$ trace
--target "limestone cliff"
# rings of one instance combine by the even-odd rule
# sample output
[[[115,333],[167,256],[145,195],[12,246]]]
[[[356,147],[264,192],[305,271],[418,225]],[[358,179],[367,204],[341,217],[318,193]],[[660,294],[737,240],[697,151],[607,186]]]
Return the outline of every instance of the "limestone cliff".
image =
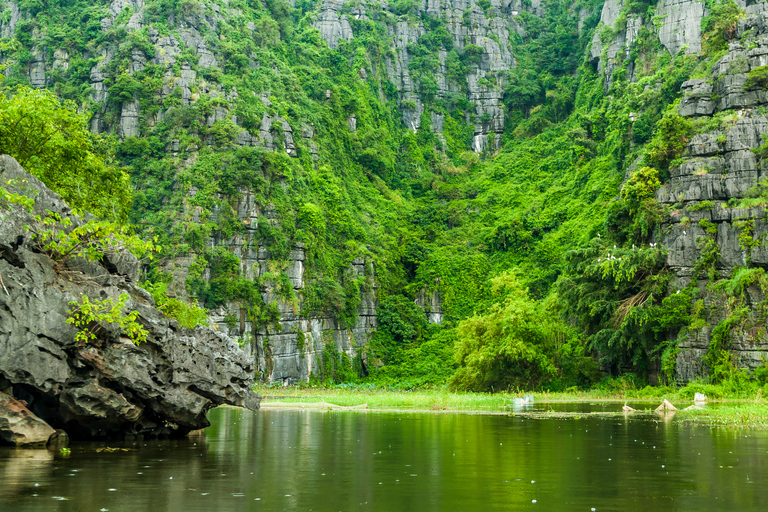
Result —
[[[473,149],[477,152],[499,149],[505,120],[502,100],[505,72],[515,67],[515,59],[508,47],[510,34],[516,32],[524,34],[523,26],[515,19],[524,8],[521,0],[492,0],[485,10],[474,0],[423,0],[416,3],[413,16],[397,15],[390,4],[381,11],[378,3],[359,2],[346,9],[343,0],[325,0],[315,23],[323,38],[332,49],[338,47],[340,41],[353,39],[355,33],[347,17],[359,19],[390,17],[387,27],[393,51],[386,63],[388,79],[394,83],[400,93],[400,104],[405,125],[414,132],[420,127],[424,106],[418,85],[412,77],[409,65],[414,59],[408,48],[429,31],[422,18],[430,16],[443,20],[453,41],[453,45],[458,48],[474,45],[483,49],[479,60],[466,77],[466,90],[449,80],[446,65],[447,52],[444,47],[438,53],[439,69],[435,76],[437,80],[437,98],[444,99],[451,93],[465,94],[475,106],[475,123]],[[436,133],[442,133],[442,115],[431,114],[431,130]]]
[[[680,286],[686,286],[702,254],[706,239],[713,238],[718,251],[717,270],[719,278],[729,278],[736,267],[754,266],[768,268],[768,253],[765,246],[765,234],[768,230],[764,206],[738,208],[739,200],[748,197],[752,188],[767,177],[765,164],[758,151],[768,134],[768,118],[765,113],[768,97],[763,85],[748,85],[748,73],[768,63],[768,14],[756,14],[741,20],[727,54],[714,65],[709,79],[690,80],[682,85],[684,95],[679,108],[681,115],[702,121],[717,116],[723,120],[716,130],[697,135],[689,141],[682,163],[671,168],[671,179],[657,193],[658,201],[673,208],[670,217],[662,228],[659,239],[668,249],[668,264],[677,274]],[[710,348],[714,328],[733,313],[727,297],[707,289],[702,285],[707,325],[687,333],[680,342],[676,368],[678,379],[684,383],[706,373],[701,360]],[[768,340],[760,326],[763,322],[760,303],[765,300],[765,294],[756,283],[746,289],[746,305],[752,309],[748,321],[733,331],[729,349],[742,367],[754,368],[763,364],[768,348]]]
[[[675,368],[676,379],[682,383],[706,376],[709,371],[704,362],[712,346],[714,328],[733,316],[735,303],[728,293],[716,289],[715,283],[730,278],[737,267],[768,267],[768,254],[764,248],[767,229],[764,207],[737,208],[766,175],[759,149],[764,143],[768,130],[765,108],[768,102],[764,84],[748,83],[749,72],[768,64],[768,3],[737,0],[743,16],[734,32],[726,55],[713,65],[710,76],[686,81],[682,86],[682,97],[678,109],[680,115],[696,121],[697,126],[717,126],[715,130],[701,132],[690,139],[681,158],[671,166],[669,179],[655,195],[669,212],[655,238],[667,251],[667,264],[677,277],[673,288],[681,289],[688,286],[696,268],[701,266],[704,249],[715,250],[716,282],[699,282],[701,305],[699,312],[701,323],[681,332],[675,342],[678,349]],[[653,11],[633,13],[621,0],[607,0],[603,7],[600,26],[593,39],[590,56],[603,74],[606,92],[612,83],[614,71],[628,59],[642,31],[656,41],[662,52],[698,55],[702,50],[702,19],[710,14],[704,3],[697,0],[659,0]],[[745,290],[745,304],[749,312],[730,333],[726,347],[740,367],[752,369],[763,364],[768,348],[768,340],[760,326],[764,322],[761,305],[766,296],[756,283]],[[629,64],[628,78],[634,82],[644,72]]]

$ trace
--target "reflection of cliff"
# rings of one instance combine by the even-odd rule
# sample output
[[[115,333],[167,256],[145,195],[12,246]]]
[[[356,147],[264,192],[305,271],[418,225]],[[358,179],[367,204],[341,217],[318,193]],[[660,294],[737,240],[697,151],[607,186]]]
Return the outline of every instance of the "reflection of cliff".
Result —
[[[661,496],[686,510],[716,510],[722,500],[733,510],[761,510],[767,499],[760,484],[768,478],[763,456],[767,449],[765,435],[741,435],[704,431],[699,426],[627,418],[529,421],[505,416],[452,414],[375,413],[260,410],[257,414],[223,407],[211,412],[212,426],[199,436],[184,441],[127,443],[118,446],[129,451],[99,452],[89,445],[74,446],[71,458],[8,460],[15,452],[0,451],[0,510],[50,510],[55,496],[66,498],[62,510],[160,510],[171,512],[250,509],[259,510],[359,510],[361,503],[377,511],[410,510],[514,510],[530,508],[532,498],[543,504],[568,503],[568,509],[587,510],[608,499],[616,510],[638,510],[637,503],[648,503]],[[9,493],[4,486],[15,477],[24,482]],[[626,486],[627,481],[642,481],[644,485]],[[727,464],[732,478],[722,478]]]
[[[0,503],[15,501],[15,498],[37,493],[34,483],[45,481],[54,464],[54,453],[47,449],[36,449],[26,448],[22,449],[6,450],[0,453],[0,478],[2,493]]]

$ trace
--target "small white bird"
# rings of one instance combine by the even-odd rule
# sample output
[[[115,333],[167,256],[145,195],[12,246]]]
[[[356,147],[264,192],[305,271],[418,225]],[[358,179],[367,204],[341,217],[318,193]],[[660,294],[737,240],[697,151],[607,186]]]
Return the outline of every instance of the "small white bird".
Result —
[[[679,294],[680,292],[680,290],[677,290],[676,294]]]

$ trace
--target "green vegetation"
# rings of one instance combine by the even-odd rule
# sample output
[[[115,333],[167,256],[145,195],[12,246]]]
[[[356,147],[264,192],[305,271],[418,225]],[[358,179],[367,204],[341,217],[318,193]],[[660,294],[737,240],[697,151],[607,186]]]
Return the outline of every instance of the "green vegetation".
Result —
[[[56,213],[49,212],[45,217],[35,216],[36,223],[29,227],[40,250],[46,253],[55,261],[56,269],[60,270],[71,258],[83,258],[89,261],[101,261],[109,252],[123,249],[127,249],[140,259],[145,255],[152,260],[152,253],[161,249],[152,243],[129,234],[127,227],[115,223],[104,221],[93,221],[85,222],[79,218],[77,225],[73,227],[73,220],[69,217],[63,217]]]
[[[150,293],[155,301],[156,307],[168,317],[176,319],[182,327],[193,328],[199,325],[208,326],[207,310],[194,303],[191,304],[169,296],[167,294],[168,283],[161,283],[143,282],[142,287]]]
[[[77,111],[77,106],[72,102],[62,102],[50,91],[19,86],[10,90],[10,98],[0,93],[0,154],[11,154],[28,171],[40,179],[61,196],[73,207],[113,221],[122,221],[126,219],[131,202],[131,192],[128,172],[111,163],[108,148],[112,146],[107,138],[92,134],[87,127],[88,116]]]
[[[768,408],[761,390],[756,395],[753,388],[748,395],[742,389],[735,393],[721,386],[692,383],[678,390],[662,386],[637,388],[631,378],[624,377],[619,379],[605,381],[593,389],[586,391],[572,390],[554,393],[544,392],[535,394],[535,402],[548,404],[551,411],[536,413],[539,417],[568,415],[556,411],[558,403],[577,402],[588,402],[593,405],[601,405],[604,412],[614,411],[614,416],[623,416],[621,409],[622,404],[631,401],[636,409],[648,414],[664,399],[670,399],[679,409],[673,420],[678,421],[703,423],[714,426],[768,428]],[[286,388],[265,386],[257,387],[256,391],[265,398],[263,403],[264,407],[302,407],[306,408],[335,406],[346,407],[364,407],[374,410],[394,410],[499,414],[515,413],[514,402],[522,397],[522,393],[493,393],[451,392],[435,389],[395,390],[370,386],[341,386],[318,388],[294,387]],[[710,404],[700,409],[681,410],[692,402],[695,392],[709,392]]]
[[[148,333],[138,320],[139,313],[135,310],[125,314],[124,309],[129,298],[128,293],[122,293],[116,302],[111,298],[100,300],[91,300],[87,295],[83,295],[80,302],[74,301],[69,303],[72,308],[67,319],[67,323],[79,328],[74,340],[83,344],[97,340],[100,334],[106,330],[104,324],[115,326],[124,334],[130,338],[136,345],[146,341]]]
[[[658,24],[653,1],[625,2],[613,27],[598,26],[601,1],[545,2],[542,17],[524,10],[514,19],[523,26],[504,42],[494,33],[492,43],[514,54],[515,68],[485,75],[479,86],[502,92],[506,118],[499,152],[478,156],[470,150],[475,127],[493,119],[468,99],[469,79],[487,59],[484,47],[453,39],[446,20],[423,12],[412,0],[365,5],[366,18],[352,16],[352,3],[343,8],[356,37],[329,49],[312,23],[320,3],[230,0],[227,10],[198,1],[146,0],[141,28],[127,29],[131,7],[112,17],[105,2],[21,2],[30,16],[19,21],[13,40],[0,42],[8,61],[6,96],[0,100],[0,145],[76,206],[110,222],[128,219],[140,235],[163,248],[160,257],[144,263],[146,284],[161,309],[187,327],[204,322],[205,309],[181,301],[188,296],[209,309],[221,309],[230,328],[249,320],[255,330],[279,331],[280,306],[309,317],[334,317],[342,327],[354,326],[364,292],[377,291],[379,327],[362,353],[351,359],[328,339],[314,340],[321,361],[314,383],[375,384],[405,388],[430,386],[489,392],[529,388],[550,392],[600,385],[601,371],[673,386],[679,339],[711,327],[713,342],[705,361],[713,386],[741,378],[743,387],[759,377],[742,375],[728,355],[732,336],[748,328],[759,333],[764,314],[749,310],[747,288],[765,289],[763,274],[748,265],[725,280],[718,275],[717,226],[706,218],[695,217],[704,234],[696,242],[703,253],[689,286],[678,290],[662,249],[653,242],[670,210],[657,203],[654,193],[671,177],[693,135],[721,129],[720,145],[737,116],[733,111],[694,122],[677,114],[681,83],[695,76],[709,77],[713,63],[722,56],[742,14],[732,0],[707,2],[702,54],[668,54],[645,23],[630,46],[612,58],[609,78],[587,52],[597,32],[604,63],[611,43],[634,14]],[[89,253],[88,237],[109,238],[122,227],[94,224],[97,233],[37,230],[42,248],[60,259]],[[426,29],[404,47],[415,95],[404,97],[390,80],[394,27],[400,20]],[[67,51],[69,68],[51,71],[48,92],[23,87],[42,39],[50,52]],[[433,293],[441,298],[442,325],[433,325],[417,300]],[[289,276],[292,252],[303,249],[304,288],[296,292]],[[749,220],[740,224],[742,249],[750,253],[762,242]],[[703,293],[717,293],[728,306],[723,319],[704,310]],[[680,206],[683,226],[713,203]],[[765,206],[765,187],[762,183],[740,206]],[[127,107],[139,110],[135,132],[119,125]],[[121,139],[87,134],[85,121],[113,130]],[[357,258],[374,265],[376,280],[351,270]],[[195,20],[201,43],[179,28],[177,19]],[[765,69],[750,71],[747,87],[763,87]],[[418,130],[404,126],[403,112],[414,118],[422,108]],[[203,43],[214,53],[204,61],[195,45]],[[310,348],[303,334],[296,341],[302,355]],[[270,254],[247,269],[260,249]],[[91,70],[104,79],[91,90]],[[267,147],[250,145],[257,133]],[[441,136],[430,129],[441,118]],[[466,11],[462,22],[472,24],[472,11]],[[489,2],[477,3],[492,17]],[[575,12],[588,13],[581,26]],[[17,201],[6,193],[0,202]],[[755,151],[762,161],[768,149]]]

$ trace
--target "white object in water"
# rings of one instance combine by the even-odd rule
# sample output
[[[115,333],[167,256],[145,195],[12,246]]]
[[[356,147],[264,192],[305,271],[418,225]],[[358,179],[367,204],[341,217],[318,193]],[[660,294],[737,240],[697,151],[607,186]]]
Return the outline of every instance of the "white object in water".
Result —
[[[706,402],[707,400],[707,396],[702,393],[697,393],[699,392],[695,393],[694,400],[696,402]]]

